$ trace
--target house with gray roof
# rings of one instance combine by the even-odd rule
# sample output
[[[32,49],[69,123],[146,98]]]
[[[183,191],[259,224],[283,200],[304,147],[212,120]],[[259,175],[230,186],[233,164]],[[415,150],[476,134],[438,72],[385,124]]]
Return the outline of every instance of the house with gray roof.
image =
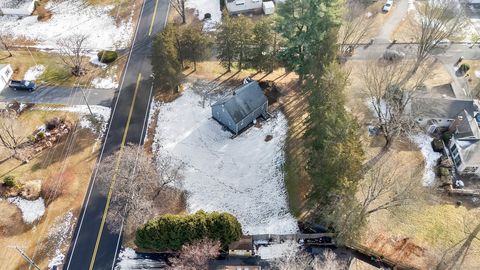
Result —
[[[222,99],[211,106],[212,110],[212,117],[221,124],[237,135],[248,126],[254,122],[258,118],[262,116],[265,120],[268,116],[268,101],[257,81],[253,81],[244,85],[240,88],[236,90],[230,95]]]

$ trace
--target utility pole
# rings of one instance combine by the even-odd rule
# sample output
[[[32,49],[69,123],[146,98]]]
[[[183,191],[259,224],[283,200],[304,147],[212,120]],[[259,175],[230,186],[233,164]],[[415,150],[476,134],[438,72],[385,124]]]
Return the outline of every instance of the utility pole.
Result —
[[[82,87],[79,87],[77,83],[77,87],[81,90],[83,98],[85,102],[92,117],[94,117],[94,115],[87,100],[85,93]]]
[[[14,247],[21,255],[29,264],[29,269],[33,266],[35,269],[40,270],[41,270],[39,266],[35,263],[33,259],[32,259],[21,249],[17,246]]]

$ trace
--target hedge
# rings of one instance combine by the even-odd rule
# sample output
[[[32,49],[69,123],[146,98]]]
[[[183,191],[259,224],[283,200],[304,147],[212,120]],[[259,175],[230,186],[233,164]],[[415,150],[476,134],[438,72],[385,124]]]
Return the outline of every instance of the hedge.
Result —
[[[152,249],[161,251],[180,250],[183,245],[203,238],[207,238],[220,241],[223,247],[227,247],[231,242],[239,240],[242,235],[241,225],[234,216],[228,213],[221,213],[217,212],[207,213],[202,210],[190,215],[177,215],[167,214],[151,220],[137,230],[136,235],[135,244],[142,248]]]
[[[100,51],[97,55],[99,61],[103,63],[108,64],[114,62],[118,57],[118,56],[117,52],[113,51],[103,50],[104,51]]]

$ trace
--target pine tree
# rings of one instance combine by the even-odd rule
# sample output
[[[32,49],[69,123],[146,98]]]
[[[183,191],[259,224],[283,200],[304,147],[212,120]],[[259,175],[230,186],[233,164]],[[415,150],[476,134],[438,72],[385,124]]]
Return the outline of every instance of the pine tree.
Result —
[[[251,49],[249,53],[249,61],[248,66],[255,69],[259,71],[265,71],[269,72],[273,71],[275,63],[275,57],[274,57],[276,49],[275,46],[276,38],[276,34],[273,28],[273,22],[270,17],[266,17],[256,23],[253,28],[253,36],[251,44]]]
[[[222,65],[230,72],[233,64],[235,60],[236,52],[237,40],[236,36],[238,31],[237,32],[236,25],[234,19],[230,17],[226,11],[224,11],[222,23],[220,24],[217,35],[217,46],[218,52],[217,57]]]
[[[186,28],[182,28],[179,32],[179,36],[177,42],[178,47],[177,48],[181,55],[180,59],[189,61],[194,64],[194,70],[196,70],[196,66],[197,62],[207,59],[209,55],[209,50],[211,45],[211,41],[209,37],[202,30],[202,25],[193,23]]]
[[[156,37],[153,46],[153,54],[151,59],[153,71],[155,75],[155,83],[161,90],[168,91],[175,91],[181,83],[183,79],[183,77],[177,46],[177,30],[175,26],[168,24],[164,31]]]

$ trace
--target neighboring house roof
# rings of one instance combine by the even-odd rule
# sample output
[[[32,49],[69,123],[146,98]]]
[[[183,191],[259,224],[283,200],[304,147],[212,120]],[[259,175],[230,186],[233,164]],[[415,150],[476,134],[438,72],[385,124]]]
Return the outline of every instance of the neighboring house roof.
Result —
[[[233,242],[229,245],[229,250],[252,250],[253,248],[253,237],[251,236],[243,236],[240,240]]]
[[[480,142],[460,141],[456,141],[457,147],[458,145],[458,150],[460,153],[462,157],[462,162],[467,166],[479,166],[480,162]]]
[[[239,89],[234,91],[234,93],[228,97],[224,98],[211,106],[224,106],[225,110],[229,113],[235,123],[238,123],[255,110],[260,107],[267,102],[267,99],[258,83],[259,82],[254,81],[244,85]]]
[[[35,0],[0,0],[0,8],[9,8],[13,9],[18,8],[23,8],[29,6]]]
[[[455,136],[458,140],[459,139],[470,137],[474,137],[480,139],[480,130],[478,126],[478,123],[474,117],[473,117],[464,110],[459,114],[463,119],[457,124]]]
[[[477,107],[473,100],[468,100],[449,98],[436,98],[418,97],[414,97],[411,101],[411,112],[414,117],[429,118],[436,118],[453,119],[465,110],[469,115],[473,115],[474,111],[477,110]]]

